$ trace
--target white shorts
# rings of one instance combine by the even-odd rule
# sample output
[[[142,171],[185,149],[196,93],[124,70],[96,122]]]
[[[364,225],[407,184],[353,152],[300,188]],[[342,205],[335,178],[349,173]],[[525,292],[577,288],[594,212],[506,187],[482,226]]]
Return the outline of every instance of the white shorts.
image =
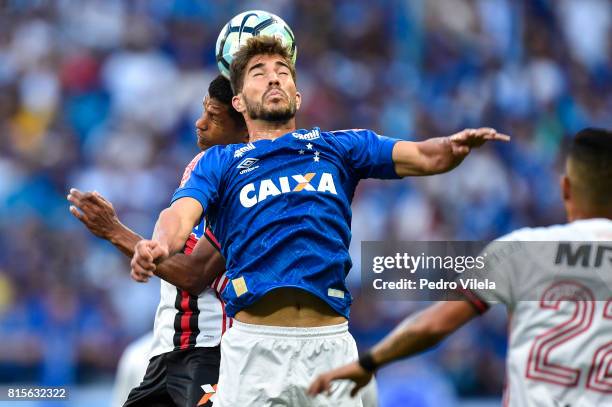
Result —
[[[221,341],[221,360],[218,387],[214,399],[214,407],[275,407],[279,406],[296,407],[371,407],[377,405],[376,386],[374,380],[354,398],[350,398],[350,391],[354,385],[349,381],[338,381],[333,384],[331,395],[322,394],[314,398],[309,397],[306,392],[310,384],[318,374],[354,361],[358,358],[356,343],[348,330],[348,323],[337,325],[310,328],[276,327],[247,324],[234,320],[233,327],[226,332]]]

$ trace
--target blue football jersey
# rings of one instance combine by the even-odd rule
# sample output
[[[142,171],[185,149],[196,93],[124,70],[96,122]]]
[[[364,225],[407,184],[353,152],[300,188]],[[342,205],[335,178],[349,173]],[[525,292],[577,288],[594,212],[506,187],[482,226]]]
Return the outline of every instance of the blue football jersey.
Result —
[[[304,290],[322,299],[340,314],[348,318],[352,299],[344,281],[352,265],[349,254],[351,215],[350,205],[359,180],[366,178],[397,178],[392,159],[392,149],[397,140],[378,135],[369,130],[347,130],[322,133],[319,128],[288,133],[274,140],[260,140],[253,143],[211,147],[199,160],[173,197],[173,201],[188,196],[199,201],[204,209],[209,225],[220,242],[230,281],[223,294],[228,314],[233,317],[235,313],[249,306],[271,290],[282,287],[292,287]]]

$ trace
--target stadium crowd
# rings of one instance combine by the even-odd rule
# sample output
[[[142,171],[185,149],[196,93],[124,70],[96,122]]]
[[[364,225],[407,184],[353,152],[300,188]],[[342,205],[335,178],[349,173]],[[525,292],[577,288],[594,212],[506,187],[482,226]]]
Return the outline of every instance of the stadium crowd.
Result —
[[[325,128],[370,128],[384,135],[417,140],[451,133],[465,127],[490,126],[513,136],[512,144],[495,144],[477,152],[457,169],[445,175],[392,183],[368,180],[358,189],[353,206],[353,270],[350,277],[356,300],[352,309],[351,329],[359,345],[369,347],[407,314],[423,304],[369,301],[359,295],[359,243],[363,240],[488,240],[522,226],[556,223],[564,220],[558,188],[559,158],[568,136],[586,125],[612,128],[612,3],[605,0],[501,0],[377,1],[273,0],[265,1],[177,0],[164,2],[105,0],[6,0],[0,18],[0,286],[0,383],[26,381],[49,385],[90,382],[111,377],[123,347],[151,328],[159,295],[159,284],[138,285],[130,280],[128,262],[107,243],[93,237],[69,213],[65,197],[69,188],[95,189],[111,200],[124,223],[145,236],[151,233],[156,214],[166,206],[185,165],[196,152],[193,124],[209,81],[217,74],[213,47],[218,33],[230,16],[253,7],[281,15],[293,29],[298,43],[298,84],[304,98],[298,125]],[[450,397],[500,395],[505,351],[505,315],[495,309],[425,356],[381,371],[382,397],[419,397],[419,377]],[[411,386],[399,381],[403,377],[412,377]]]

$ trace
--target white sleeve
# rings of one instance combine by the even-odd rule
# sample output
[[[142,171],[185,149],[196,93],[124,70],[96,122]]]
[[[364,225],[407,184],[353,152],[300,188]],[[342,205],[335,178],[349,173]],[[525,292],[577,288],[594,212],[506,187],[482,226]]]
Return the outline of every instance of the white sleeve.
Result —
[[[473,304],[479,312],[483,312],[491,306],[500,303],[512,309],[516,301],[518,285],[521,280],[521,273],[527,271],[525,261],[527,246],[526,242],[519,241],[520,235],[516,233],[512,233],[496,240],[487,245],[480,255],[484,257],[485,267],[481,270],[472,272],[470,276],[481,282],[486,282],[482,286],[471,288],[463,293],[467,300]]]
[[[124,351],[119,361],[113,389],[112,402],[111,407],[121,407],[125,402],[131,390],[135,387],[139,386],[143,379],[149,362],[149,355],[154,335],[150,333],[132,342]]]

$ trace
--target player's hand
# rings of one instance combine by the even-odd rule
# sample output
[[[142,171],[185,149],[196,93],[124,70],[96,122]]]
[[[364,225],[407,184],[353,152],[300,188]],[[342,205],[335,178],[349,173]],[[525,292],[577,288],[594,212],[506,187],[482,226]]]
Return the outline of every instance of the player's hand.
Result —
[[[169,257],[169,252],[167,247],[163,246],[160,242],[151,240],[141,240],[136,245],[134,255],[131,261],[131,276],[135,281],[142,282],[147,282],[152,275],[156,268],[156,264]]]
[[[78,219],[95,235],[108,241],[121,224],[114,209],[113,205],[97,192],[82,192],[75,188],[71,188],[67,200],[72,204],[69,209],[72,215]]]
[[[363,369],[357,362],[354,362],[320,375],[313,381],[308,390],[308,394],[313,397],[323,392],[330,394],[331,390],[331,382],[336,380],[347,379],[352,381],[356,384],[350,392],[351,397],[355,397],[359,390],[368,384],[372,378],[373,374]]]
[[[454,134],[449,137],[454,156],[463,156],[468,155],[472,148],[476,148],[482,146],[485,142],[494,140],[507,142],[510,141],[510,137],[504,134],[498,133],[494,128],[479,128],[477,129],[465,129],[460,132]]]

